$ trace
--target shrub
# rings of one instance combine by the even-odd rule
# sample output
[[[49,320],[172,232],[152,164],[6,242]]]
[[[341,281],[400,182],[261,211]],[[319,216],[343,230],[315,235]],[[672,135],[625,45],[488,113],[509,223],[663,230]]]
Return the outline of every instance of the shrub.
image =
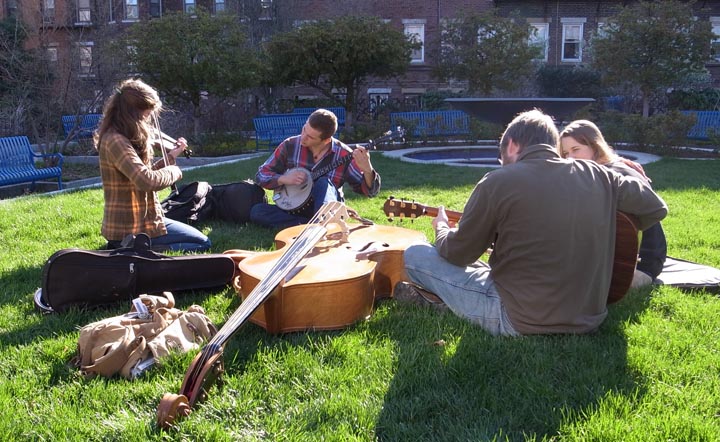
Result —
[[[484,121],[471,116],[469,125],[470,129],[470,138],[476,140],[499,140],[502,134],[504,129],[501,125]]]
[[[720,107],[720,89],[716,88],[705,88],[700,90],[674,90],[668,94],[668,108],[678,110],[718,110]]]
[[[538,69],[536,79],[541,95],[548,97],[579,97],[598,98],[603,95],[603,89],[600,83],[600,76],[598,72],[584,67],[552,66],[545,65]]]
[[[200,135],[199,146],[188,146],[196,156],[214,157],[234,155],[255,150],[255,142],[247,137],[240,133],[213,133]]]
[[[597,122],[602,131],[605,138],[610,144],[619,143],[629,143],[639,150],[659,154],[667,153],[670,148],[684,144],[687,140],[686,135],[695,122],[695,116],[685,115],[678,111],[674,111],[645,118],[637,114],[625,114],[612,111],[599,114]]]

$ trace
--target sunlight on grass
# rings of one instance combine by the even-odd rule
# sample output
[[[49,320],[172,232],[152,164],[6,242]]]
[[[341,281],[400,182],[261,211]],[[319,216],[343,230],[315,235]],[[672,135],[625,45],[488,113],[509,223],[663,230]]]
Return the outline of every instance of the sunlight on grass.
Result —
[[[313,331],[272,335],[251,322],[239,328],[225,346],[223,385],[210,387],[208,398],[167,433],[155,427],[155,413],[163,393],[177,393],[196,352],[173,355],[136,380],[84,378],[70,362],[76,351],[79,327],[98,319],[127,312],[128,304],[86,311],[76,309],[62,315],[41,315],[33,309],[32,296],[41,283],[43,265],[56,250],[73,247],[94,250],[106,243],[100,234],[103,199],[101,188],[51,195],[36,195],[0,202],[0,239],[6,248],[0,258],[3,287],[0,297],[0,429],[7,440],[340,440],[344,441],[401,440],[552,440],[584,441],[715,440],[720,432],[720,351],[720,300],[714,296],[661,287],[634,290],[610,308],[608,318],[595,335],[495,338],[449,313],[383,300],[369,319],[340,331]],[[663,222],[668,238],[670,255],[720,267],[720,181],[717,162],[664,160],[645,167],[658,191],[669,204],[670,216]],[[346,190],[347,204],[375,223],[422,231],[429,240],[433,237],[430,218],[389,222],[381,208],[389,195],[461,211],[472,188],[488,170],[404,163],[374,154],[373,163],[384,179],[379,197],[367,200]],[[255,226],[210,222],[197,226],[212,238],[214,254],[233,249],[272,251],[275,232]],[[230,288],[175,294],[179,307],[201,304],[215,324],[221,325],[241,303],[235,289]],[[233,182],[253,177],[264,156],[252,160],[188,171],[182,181]]]

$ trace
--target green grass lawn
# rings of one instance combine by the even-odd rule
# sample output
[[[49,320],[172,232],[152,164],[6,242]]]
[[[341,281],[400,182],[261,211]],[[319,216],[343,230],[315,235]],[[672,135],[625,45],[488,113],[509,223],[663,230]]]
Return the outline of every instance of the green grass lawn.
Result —
[[[293,333],[273,337],[252,323],[244,324],[226,345],[223,388],[212,387],[209,398],[167,433],[155,427],[156,408],[164,393],[176,393],[195,353],[173,356],[132,382],[119,378],[86,380],[69,362],[75,354],[79,327],[95,320],[128,311],[130,304],[92,311],[75,310],[61,315],[42,315],[33,309],[32,294],[40,285],[44,260],[62,248],[97,249],[105,243],[100,234],[103,200],[101,188],[54,195],[36,195],[0,202],[0,239],[4,249],[0,257],[0,440],[165,440],[396,441],[435,440],[711,441],[720,439],[720,301],[714,296],[661,287],[633,290],[611,310],[599,333],[585,336],[533,336],[513,339],[493,337],[448,313],[385,301],[368,320],[341,331]],[[720,165],[717,161],[665,160],[645,166],[656,189],[671,207],[665,226],[671,256],[720,267]],[[460,210],[475,184],[487,170],[403,163],[375,154],[372,161],[383,177],[383,188],[378,198],[366,199],[347,192],[348,205],[379,224],[390,224],[381,211],[385,198],[391,195]],[[211,222],[199,226],[214,241],[213,253],[230,249],[271,250],[275,232],[251,226]],[[175,294],[180,308],[200,303],[219,327],[240,304],[232,287],[218,291]],[[183,181],[203,180],[219,184],[251,178],[264,158],[188,171]],[[430,217],[401,224],[431,236]]]

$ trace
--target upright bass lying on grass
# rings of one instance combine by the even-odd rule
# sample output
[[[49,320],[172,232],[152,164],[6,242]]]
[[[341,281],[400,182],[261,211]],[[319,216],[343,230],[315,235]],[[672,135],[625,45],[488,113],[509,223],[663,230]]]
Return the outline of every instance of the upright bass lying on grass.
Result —
[[[376,295],[390,293],[395,284],[403,278],[402,252],[410,244],[424,239],[424,234],[412,230],[389,226],[379,226],[361,218],[342,203],[334,202],[323,206],[309,224],[290,228],[280,232],[275,239],[278,250],[270,252],[253,252],[234,250],[226,252],[237,260],[240,274],[233,283],[244,300],[223,326],[194,359],[184,378],[179,394],[166,393],[162,399],[157,412],[157,425],[167,429],[180,417],[187,416],[198,401],[206,398],[210,387],[224,371],[222,358],[224,344],[248,320],[262,326],[272,334],[311,329],[318,330],[341,329],[369,316],[372,312]],[[348,224],[349,217],[362,222]]]

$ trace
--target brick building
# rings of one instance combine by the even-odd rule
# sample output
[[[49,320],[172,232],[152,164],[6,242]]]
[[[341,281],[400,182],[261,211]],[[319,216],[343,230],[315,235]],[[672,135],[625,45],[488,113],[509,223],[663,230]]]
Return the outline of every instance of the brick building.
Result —
[[[497,7],[503,15],[517,10],[538,32],[529,42],[542,48],[542,61],[551,65],[578,65],[586,61],[584,47],[591,33],[627,1],[607,0],[584,1],[516,0],[399,0],[394,1],[362,0],[0,0],[0,19],[10,16],[21,16],[36,32],[28,44],[45,48],[49,58],[63,67],[64,76],[75,78],[83,85],[82,90],[100,91],[108,86],[97,72],[94,49],[98,40],[112,38],[134,22],[160,17],[170,11],[184,11],[191,14],[198,6],[215,13],[223,11],[232,13],[249,26],[251,41],[259,42],[276,32],[283,31],[304,22],[321,18],[331,18],[351,14],[377,16],[407,33],[416,35],[425,45],[413,54],[411,66],[406,76],[388,81],[370,81],[363,100],[370,108],[385,100],[392,99],[409,108],[421,106],[420,97],[431,91],[447,91],[460,92],[465,88],[463,83],[442,83],[431,76],[432,56],[443,22],[456,17],[465,10],[478,12]],[[720,1],[703,1],[695,4],[698,19],[711,21],[714,30],[720,35]],[[317,92],[297,88],[282,90],[286,98],[312,98]],[[710,62],[708,68],[720,76],[720,55],[718,63]]]

